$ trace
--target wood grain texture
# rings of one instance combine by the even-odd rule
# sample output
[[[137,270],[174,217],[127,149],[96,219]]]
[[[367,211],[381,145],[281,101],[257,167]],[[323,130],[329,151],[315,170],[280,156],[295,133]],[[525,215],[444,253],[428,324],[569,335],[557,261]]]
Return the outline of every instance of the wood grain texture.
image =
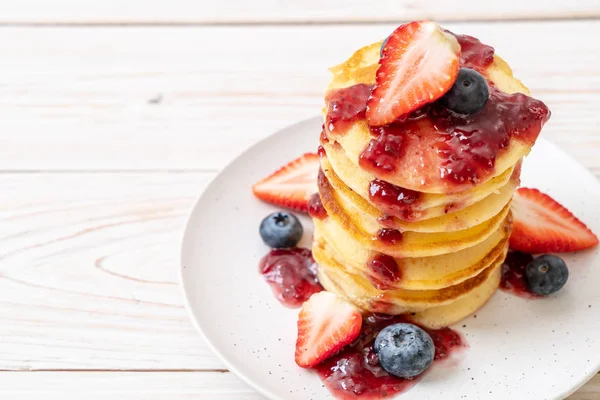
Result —
[[[0,370],[81,369],[203,370],[224,368],[192,327],[185,309],[178,281],[180,240],[187,214],[197,196],[213,175],[204,173],[117,174],[76,173],[72,174],[0,174],[0,185],[3,195],[0,204],[0,322]]]
[[[6,372],[0,374],[0,385],[3,394],[12,400],[23,399],[38,399],[42,396],[59,395],[61,399],[76,400],[83,398],[90,400],[105,400],[109,398],[135,400],[168,400],[191,399],[214,400],[264,400],[262,396],[254,392],[231,373],[205,372],[106,372],[99,371],[87,372],[69,372],[50,371],[48,372]],[[575,394],[569,397],[568,400],[598,400],[600,396],[600,374]]]
[[[596,400],[600,399],[600,375],[596,375],[595,377],[591,379],[588,383],[567,399],[570,400]]]
[[[0,23],[47,23],[154,24],[158,23],[169,24],[293,23],[334,23],[390,21],[402,21],[420,19],[433,19],[446,21],[528,19],[569,18],[579,17],[588,18],[600,16],[600,4],[595,0],[581,0],[566,2],[562,0],[509,1],[486,1],[468,0],[451,2],[442,0],[391,0],[375,1],[353,0],[314,0],[292,1],[264,0],[245,1],[147,0],[107,0],[103,1],[81,0],[21,0],[17,2],[3,2],[0,6]]]
[[[49,396],[58,396],[62,399],[77,400],[84,398],[90,400],[122,399],[135,400],[144,400],[167,399],[171,400],[186,399],[219,400],[262,400],[263,398],[243,383],[231,373],[225,372],[104,372],[101,371],[85,372],[80,371],[76,372],[46,371],[42,372],[7,372],[0,374],[1,393],[12,400],[28,398],[37,399]],[[35,387],[31,388],[34,381]]]
[[[9,170],[136,170],[179,169],[212,170],[220,168],[251,144],[280,128],[319,113],[323,103],[322,96],[329,78],[328,67],[342,61],[360,46],[381,39],[393,29],[393,25],[331,26],[234,28],[4,28],[0,37],[0,52],[8,55],[0,65],[0,169]],[[510,62],[517,75],[551,108],[553,115],[544,132],[545,137],[555,142],[596,172],[600,172],[600,136],[596,133],[600,120],[600,52],[595,38],[600,36],[600,24],[589,22],[572,22],[471,24],[448,24],[449,29],[473,34],[496,47],[498,53]]]

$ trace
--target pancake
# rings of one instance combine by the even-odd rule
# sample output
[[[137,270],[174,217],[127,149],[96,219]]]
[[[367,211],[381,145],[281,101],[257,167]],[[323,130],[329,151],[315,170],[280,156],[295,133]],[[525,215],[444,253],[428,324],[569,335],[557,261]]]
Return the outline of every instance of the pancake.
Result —
[[[379,312],[393,315],[423,311],[435,307],[445,306],[463,298],[485,283],[501,265],[505,257],[506,249],[490,266],[474,277],[460,283],[456,285],[437,290],[410,290],[398,289],[385,291],[374,288],[370,282],[363,277],[345,272],[337,262],[318,250],[313,253],[315,260],[319,265],[318,276],[319,280],[325,289],[349,301],[365,311],[374,312]]]
[[[457,252],[431,257],[407,258],[395,258],[394,260],[399,269],[401,278],[393,282],[384,279],[368,265],[374,253],[361,246],[346,233],[336,237],[336,242],[328,242],[326,238],[321,235],[327,221],[316,220],[313,248],[313,252],[326,253],[328,258],[335,260],[344,271],[356,275],[361,275],[372,283],[384,281],[387,287],[398,289],[417,290],[434,290],[458,284],[477,275],[483,270],[491,265],[494,260],[503,253],[507,245],[511,229],[510,222],[506,221],[501,228],[480,244]]]
[[[409,317],[412,321],[422,326],[432,329],[438,329],[449,326],[462,320],[479,310],[493,295],[499,286],[502,274],[502,267],[498,266],[492,273],[484,283],[462,298],[452,303],[442,306],[429,308],[425,311],[417,312]]]
[[[375,207],[381,208],[383,212],[408,221],[421,220],[437,217],[445,214],[449,209],[454,212],[473,205],[506,185],[513,178],[517,185],[520,177],[520,168],[512,167],[481,185],[476,186],[472,189],[461,192],[448,194],[438,194],[418,192],[418,199],[405,208],[411,218],[406,218],[407,212],[397,212],[395,207],[384,207],[370,200],[369,195],[370,183],[376,179],[373,175],[363,170],[349,160],[339,145],[332,145],[327,141],[321,144],[326,152],[326,157],[321,157],[322,170],[330,169],[334,170],[337,177],[342,182],[350,189],[370,203]],[[331,178],[330,183],[334,183]]]
[[[396,229],[402,232],[406,231],[427,233],[456,231],[471,228],[492,218],[503,210],[510,201],[519,183],[519,175],[514,176],[503,186],[488,195],[480,201],[469,206],[455,211],[451,206],[440,206],[435,208],[431,215],[441,215],[434,218],[409,222],[396,218],[390,218],[387,213],[381,211],[343,183],[331,167],[327,158],[321,157],[321,165],[323,176],[319,176],[319,190],[324,201],[335,201],[337,205],[331,205],[331,208],[339,207],[359,226],[366,232],[375,236],[381,228],[389,228]]]
[[[528,154],[549,114],[545,114],[536,100],[523,96],[514,101],[519,112],[525,113],[530,120],[527,128],[517,133],[510,132],[507,143],[500,145],[491,165],[487,165],[472,179],[453,181],[444,178],[440,173],[445,167],[446,160],[440,156],[439,143],[445,133],[428,118],[419,118],[407,121],[399,127],[402,134],[402,148],[403,156],[397,159],[394,170],[374,169],[370,172],[378,178],[404,188],[421,192],[447,194],[468,190],[502,174],[513,166],[522,158]],[[379,60],[379,50],[381,43],[376,43],[359,50],[347,61],[331,69],[333,78],[329,88],[329,92],[359,84],[370,85],[374,84]],[[369,145],[373,137],[365,118],[356,118],[345,125],[343,129],[333,129],[326,119],[325,128],[325,135],[331,143],[338,143],[348,159],[359,168],[366,169],[359,161],[361,154]],[[517,92],[529,95],[527,88],[513,76],[511,69],[500,57],[494,56],[493,63],[479,71],[493,84],[491,91],[491,98],[497,93],[511,94]],[[459,150],[454,149],[455,154],[449,158],[463,156]],[[480,157],[480,152],[472,157]]]
[[[355,221],[338,202],[335,193],[320,191],[321,201],[329,216],[322,232],[323,236],[330,242],[336,242],[346,231],[350,234],[359,246],[388,255],[395,257],[427,257],[459,251],[473,246],[483,241],[493,234],[502,224],[509,213],[510,203],[504,206],[500,212],[488,220],[467,229],[445,232],[435,232],[427,233],[407,231],[401,233],[401,239],[395,242],[383,241],[378,236],[378,232],[367,232],[364,226],[360,225],[360,221]]]

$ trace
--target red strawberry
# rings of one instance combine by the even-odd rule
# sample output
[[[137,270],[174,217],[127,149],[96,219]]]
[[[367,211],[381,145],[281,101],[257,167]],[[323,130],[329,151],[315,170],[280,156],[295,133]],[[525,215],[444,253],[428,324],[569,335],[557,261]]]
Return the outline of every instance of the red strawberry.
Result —
[[[262,200],[275,205],[300,211],[307,212],[308,208],[308,202],[312,194],[317,193],[317,177],[320,165],[318,155],[314,153],[306,153],[306,154],[282,167],[271,175],[260,181],[253,186],[253,192],[255,196]]]
[[[549,196],[536,189],[526,188],[519,188],[514,196],[511,207],[514,220],[513,230],[510,239],[510,247],[515,250],[531,253],[566,252],[581,250],[591,247],[599,243],[598,239],[584,223],[579,220],[569,211]]]
[[[354,341],[360,333],[362,325],[362,316],[358,309],[351,304],[326,291],[322,291],[311,296],[309,300],[304,303],[299,314],[298,325],[298,336],[296,344],[295,361],[300,367],[311,368],[338,352],[344,347]]]
[[[369,124],[373,126],[381,126],[389,123],[443,96],[453,85],[456,80],[459,70],[460,46],[454,36],[445,32],[435,22],[420,21],[403,24],[393,32],[388,39],[383,49],[376,78],[376,84],[367,104],[367,110],[366,114]]]

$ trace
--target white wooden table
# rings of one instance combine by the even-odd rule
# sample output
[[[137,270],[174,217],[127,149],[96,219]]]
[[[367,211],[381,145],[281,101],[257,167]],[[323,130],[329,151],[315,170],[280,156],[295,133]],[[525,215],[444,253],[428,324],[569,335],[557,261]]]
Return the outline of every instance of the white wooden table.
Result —
[[[600,42],[600,0],[486,1],[405,0],[204,1],[192,0],[19,0],[0,3],[0,355],[0,398],[43,398],[50,394],[72,399],[184,399],[252,400],[261,399],[229,372],[196,334],[183,307],[177,278],[179,245],[185,218],[197,196],[217,171],[252,143],[285,126],[318,113],[328,76],[327,67],[343,60],[357,47],[383,38],[404,19],[435,18],[454,31],[472,34],[495,47],[536,95],[549,105],[554,115],[543,133],[600,176]],[[600,399],[600,378],[595,378],[570,399],[575,400]]]

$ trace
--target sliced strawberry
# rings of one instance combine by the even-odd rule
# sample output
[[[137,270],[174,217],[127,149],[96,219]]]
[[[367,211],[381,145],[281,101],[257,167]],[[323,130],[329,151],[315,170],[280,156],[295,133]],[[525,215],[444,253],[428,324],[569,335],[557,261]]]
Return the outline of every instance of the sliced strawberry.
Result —
[[[275,205],[292,209],[303,212],[307,212],[308,208],[308,202],[312,194],[317,193],[317,177],[319,169],[319,156],[314,153],[307,153],[302,156],[282,167],[272,174],[254,185],[253,190],[254,195],[262,200]]]
[[[445,32],[435,22],[420,21],[403,24],[393,32],[388,39],[383,49],[376,78],[376,84],[367,104],[367,110],[366,114],[369,124],[373,126],[381,126],[389,123],[443,96],[453,85],[456,80],[459,69],[460,46],[454,36]]]
[[[569,211],[549,196],[536,189],[526,188],[519,188],[514,196],[511,207],[514,221],[513,229],[510,239],[510,245],[512,249],[530,253],[567,252],[585,249],[597,245],[599,241],[595,234]]]
[[[362,325],[362,315],[356,307],[331,293],[323,291],[311,296],[309,300],[304,303],[299,314],[298,325],[298,335],[295,356],[296,363],[302,368],[311,368],[338,352],[344,347],[354,341],[360,333]]]

